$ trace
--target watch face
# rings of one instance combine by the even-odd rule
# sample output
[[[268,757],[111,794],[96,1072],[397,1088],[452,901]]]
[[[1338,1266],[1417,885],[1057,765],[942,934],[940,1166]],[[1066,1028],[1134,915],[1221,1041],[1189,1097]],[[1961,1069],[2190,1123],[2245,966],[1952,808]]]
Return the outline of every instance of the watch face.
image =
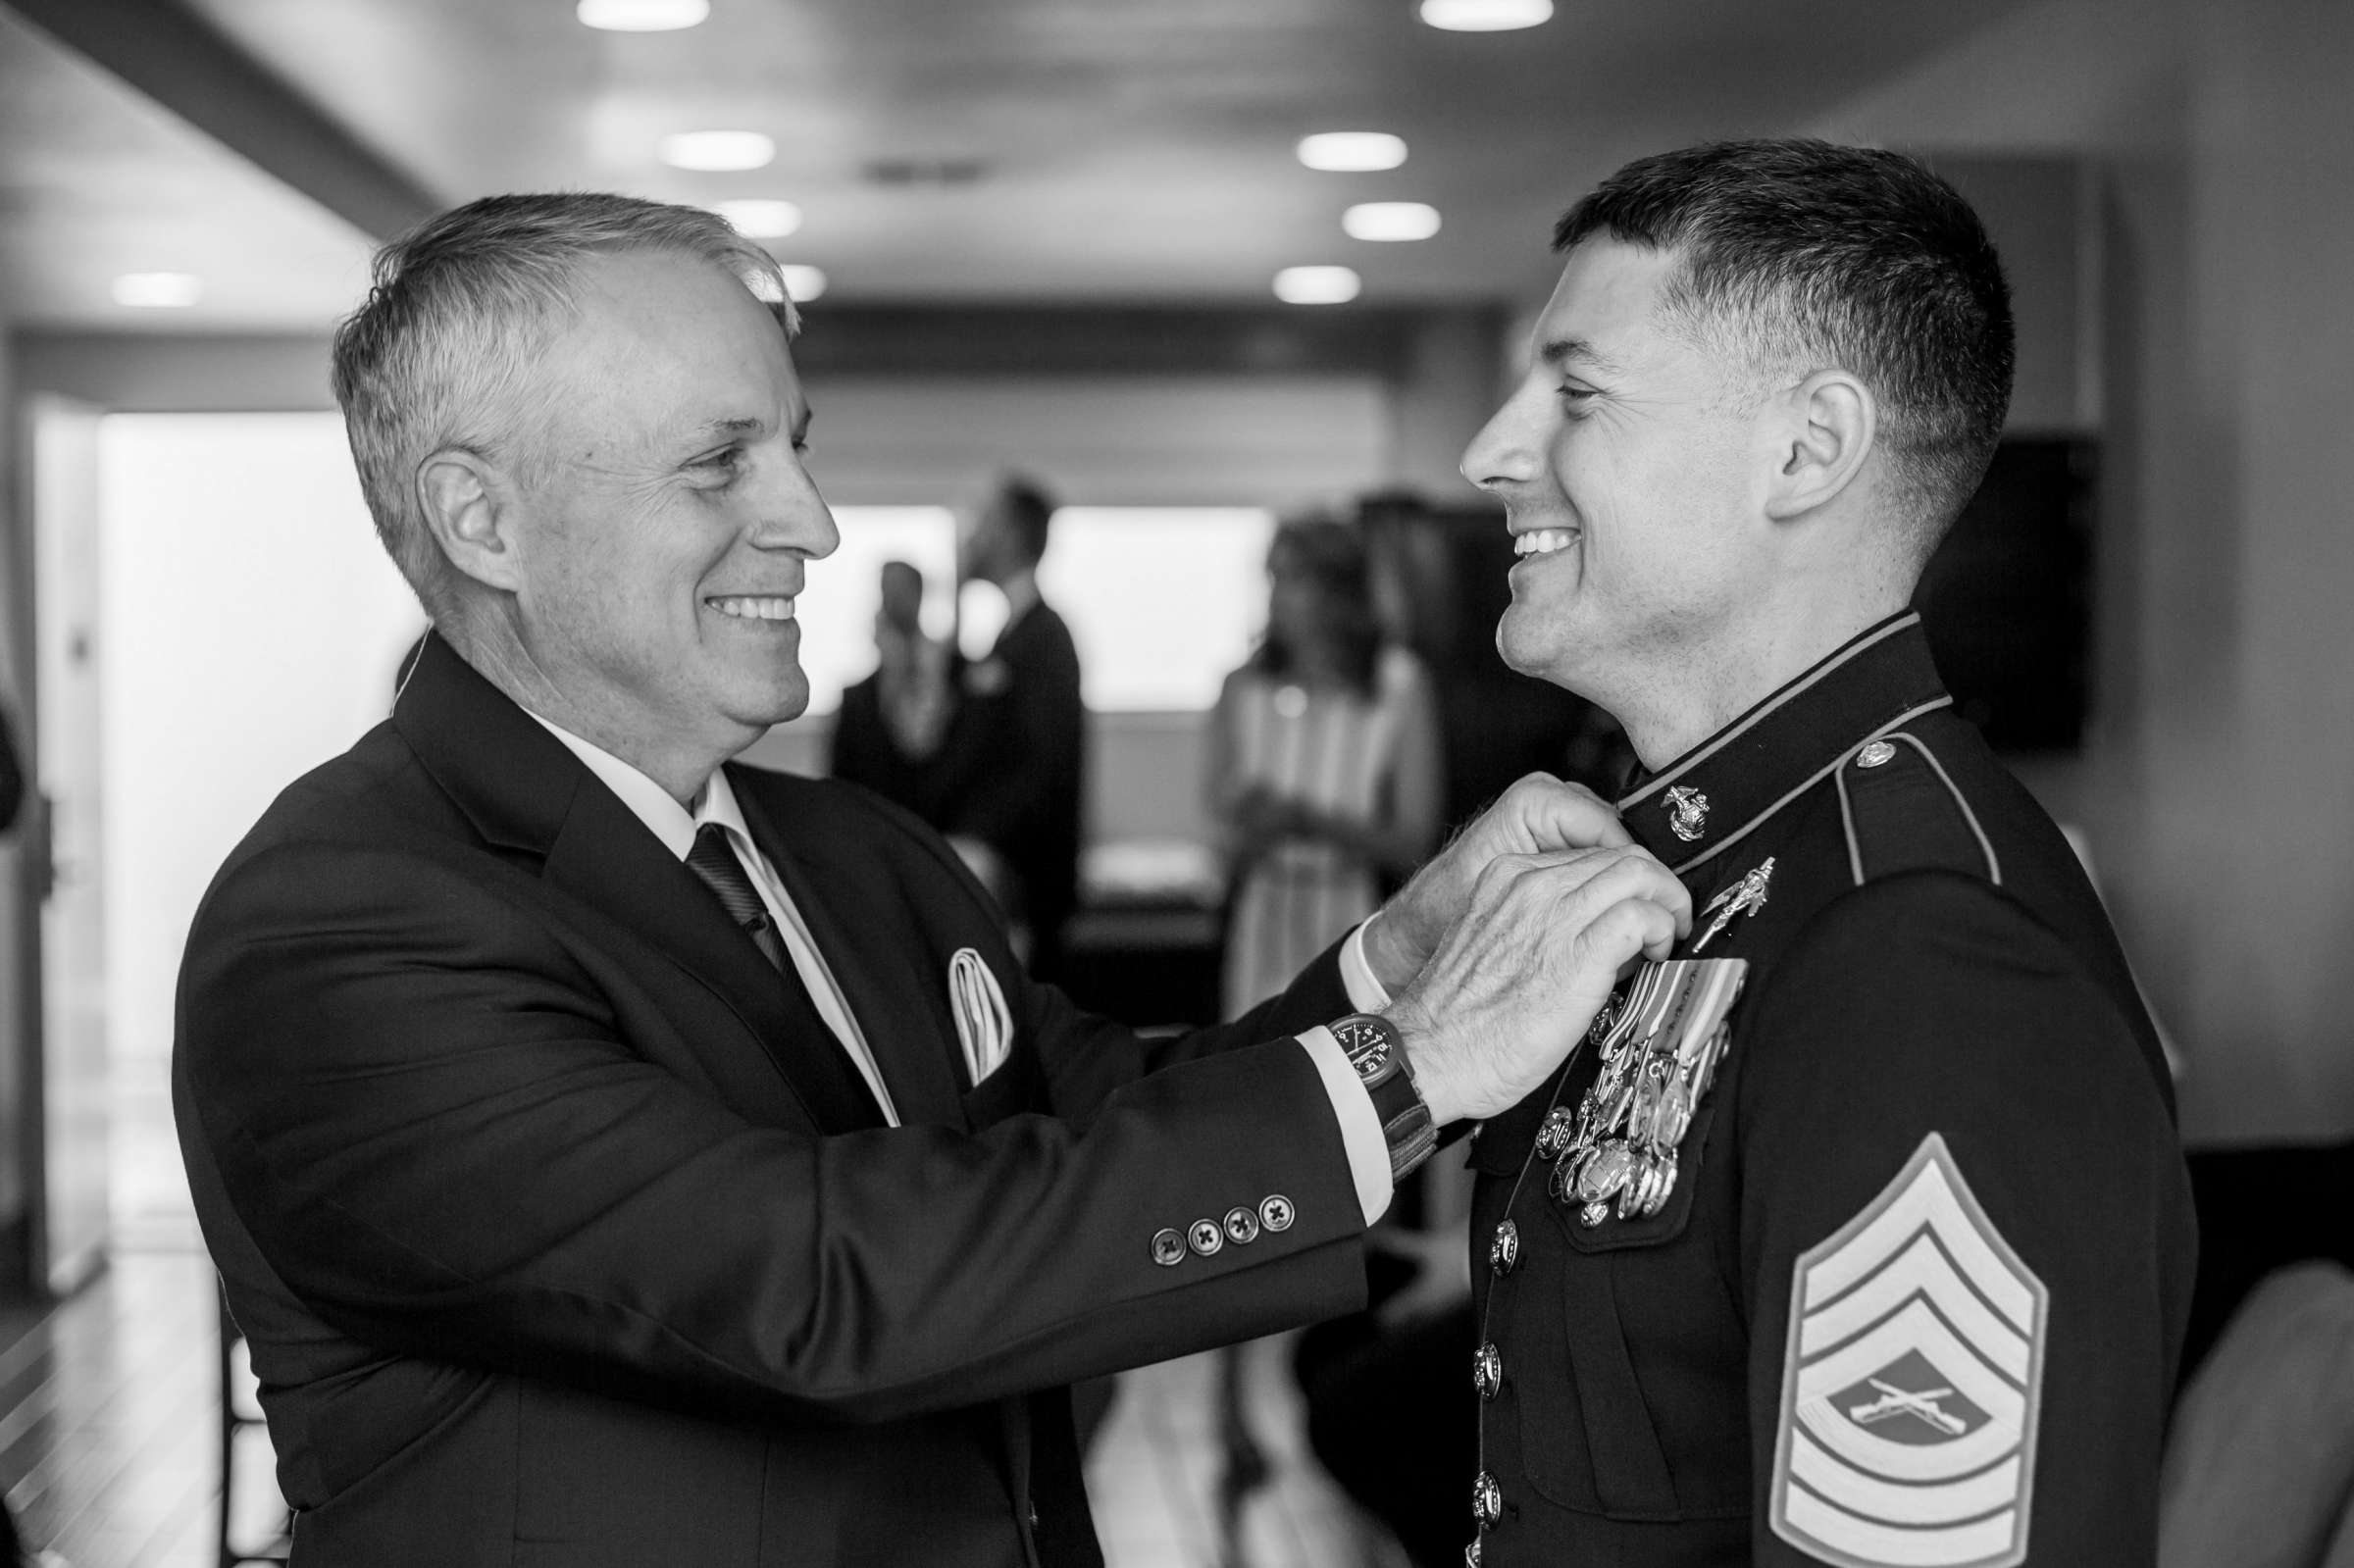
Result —
[[[1362,1018],[1350,1018],[1332,1026],[1335,1037],[1347,1053],[1360,1081],[1369,1082],[1380,1076],[1390,1063],[1391,1043],[1386,1032],[1375,1024]]]

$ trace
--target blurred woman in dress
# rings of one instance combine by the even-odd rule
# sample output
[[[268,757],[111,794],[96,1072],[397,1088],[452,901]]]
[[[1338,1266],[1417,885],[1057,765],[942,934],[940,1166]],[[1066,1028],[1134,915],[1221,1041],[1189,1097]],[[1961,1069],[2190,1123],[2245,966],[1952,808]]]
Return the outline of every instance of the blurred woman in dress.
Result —
[[[1230,1018],[1279,991],[1299,969],[1377,908],[1385,885],[1395,885],[1430,853],[1440,827],[1442,777],[1437,721],[1426,673],[1409,652],[1385,643],[1374,612],[1366,541],[1354,524],[1318,518],[1286,521],[1276,531],[1268,555],[1269,604],[1264,639],[1250,661],[1227,678],[1211,719],[1206,788],[1210,817],[1222,830],[1233,878],[1222,987],[1225,1015]]]

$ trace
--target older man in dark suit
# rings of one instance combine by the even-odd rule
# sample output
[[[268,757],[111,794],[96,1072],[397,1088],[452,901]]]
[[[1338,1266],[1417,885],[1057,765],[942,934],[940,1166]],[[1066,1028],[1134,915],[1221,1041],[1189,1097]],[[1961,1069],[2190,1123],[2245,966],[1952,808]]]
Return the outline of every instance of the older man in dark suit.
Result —
[[[793,611],[806,566],[838,537],[804,463],[808,421],[774,262],[705,214],[611,196],[494,197],[439,218],[385,251],[370,299],[338,334],[335,378],[373,515],[435,624],[388,722],[284,792],[225,865],[195,919],[182,975],[175,1100],[199,1216],[259,1372],[302,1564],[480,1566],[1097,1563],[1062,1388],[1072,1380],[1312,1319],[1360,1300],[1363,1229],[1447,1122],[1504,1109],[1552,1074],[1626,963],[1689,929],[1689,900],[1588,795],[1530,781],[1286,994],[1232,1027],[1149,1048],[1023,977],[989,901],[938,835],[860,789],[759,774],[729,759],[807,700]]]

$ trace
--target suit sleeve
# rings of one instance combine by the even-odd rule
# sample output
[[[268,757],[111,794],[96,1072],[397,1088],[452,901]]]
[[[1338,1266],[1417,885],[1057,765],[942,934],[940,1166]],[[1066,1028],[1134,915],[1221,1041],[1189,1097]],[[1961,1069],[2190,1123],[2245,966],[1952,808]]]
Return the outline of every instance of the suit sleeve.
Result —
[[[2169,1114],[2118,1007],[2045,929],[1991,885],[1944,872],[1915,872],[1871,884],[1817,916],[1752,1005],[1740,1084],[1742,1220],[1737,1270],[1750,1323],[1755,1561],[1764,1568],[1946,1561],[2123,1568],[2152,1560],[2159,1448],[2175,1369],[2167,1289],[2190,1240],[2183,1171]]]
[[[384,1350],[540,1376],[633,1397],[781,1418],[881,1420],[1047,1387],[1351,1310],[1362,1301],[1361,1219],[1341,1141],[1313,1065],[1292,1039],[1236,1045],[1105,1087],[1088,1120],[1015,1114],[976,1134],[920,1126],[825,1138],[751,1124],[675,1063],[654,1060],[566,938],[473,879],[412,853],[296,842],[233,864],[200,911],[183,969],[179,1061],[187,1139],[208,1150],[237,1220],[286,1288],[333,1328]],[[1261,1204],[1272,1195],[1285,1222],[1239,1242],[1156,1262],[1153,1235]],[[1047,1019],[1056,1049],[1075,1058],[1113,1042],[1109,1025]]]

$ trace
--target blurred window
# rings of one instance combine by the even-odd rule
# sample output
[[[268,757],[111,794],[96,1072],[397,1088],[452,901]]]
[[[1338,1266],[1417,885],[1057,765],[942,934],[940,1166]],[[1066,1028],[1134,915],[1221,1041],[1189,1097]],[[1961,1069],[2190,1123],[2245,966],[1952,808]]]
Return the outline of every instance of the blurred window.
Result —
[[[1248,656],[1265,618],[1264,560],[1274,525],[1271,513],[1254,507],[1070,507],[1058,509],[1041,575],[1041,591],[1067,621],[1079,650],[1087,704],[1095,711],[1193,711],[1212,706],[1224,676]],[[801,660],[810,680],[812,714],[836,711],[844,688],[873,670],[879,569],[886,560],[903,559],[926,575],[925,626],[933,635],[947,635],[953,617],[954,520],[947,507],[851,505],[833,508],[843,541],[836,554],[812,564],[796,612],[802,628]]]
[[[1214,704],[1223,677],[1247,658],[1265,617],[1264,562],[1273,528],[1272,514],[1256,508],[1070,506],[1057,511],[1040,577],[1042,594],[1068,622],[1081,659],[1086,702],[1095,711],[1204,710]]]
[[[834,506],[842,545],[830,557],[810,563],[805,587],[794,608],[801,629],[800,659],[811,685],[810,713],[827,713],[838,709],[844,688],[870,674],[876,663],[874,622],[880,604],[879,570],[887,560],[903,560],[921,571],[925,580],[924,625],[930,634],[946,637],[953,625],[954,515],[945,506]]]

